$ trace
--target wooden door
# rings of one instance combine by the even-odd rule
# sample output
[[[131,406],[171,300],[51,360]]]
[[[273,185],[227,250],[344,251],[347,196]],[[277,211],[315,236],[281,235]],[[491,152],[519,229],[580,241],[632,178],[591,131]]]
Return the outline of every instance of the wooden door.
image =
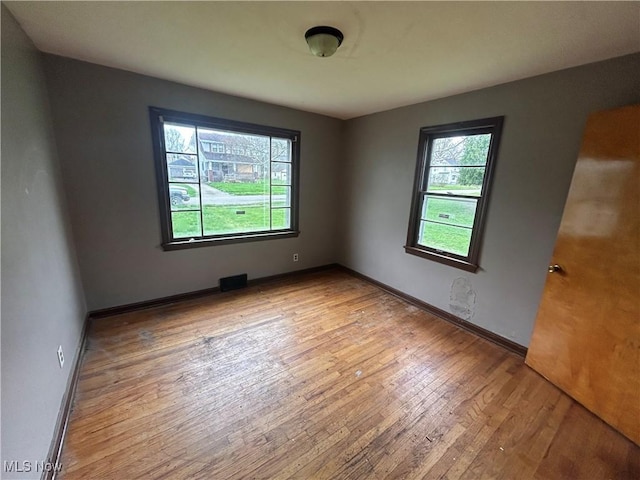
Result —
[[[526,363],[598,416],[636,443],[640,445],[640,104],[618,109],[594,113],[589,117],[563,216],[533,334],[526,359]]]

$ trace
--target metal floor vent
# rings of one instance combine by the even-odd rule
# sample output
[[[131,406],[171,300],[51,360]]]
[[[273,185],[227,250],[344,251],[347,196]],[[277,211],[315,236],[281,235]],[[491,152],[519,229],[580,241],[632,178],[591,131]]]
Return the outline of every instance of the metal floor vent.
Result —
[[[244,288],[247,287],[247,274],[241,274],[239,275],[231,276],[222,278],[221,277],[219,281],[220,285],[220,291],[224,292],[227,291]]]

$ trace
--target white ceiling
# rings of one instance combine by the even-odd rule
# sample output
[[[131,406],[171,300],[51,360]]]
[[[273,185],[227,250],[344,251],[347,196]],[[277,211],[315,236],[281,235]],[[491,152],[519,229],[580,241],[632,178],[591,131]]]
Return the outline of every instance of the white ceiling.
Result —
[[[345,1],[301,2],[5,2],[39,50],[217,91],[346,119],[388,109],[460,93],[557,70],[640,51],[640,2],[351,2]],[[318,24],[338,27],[346,38],[333,58],[312,57],[304,40],[305,30]]]

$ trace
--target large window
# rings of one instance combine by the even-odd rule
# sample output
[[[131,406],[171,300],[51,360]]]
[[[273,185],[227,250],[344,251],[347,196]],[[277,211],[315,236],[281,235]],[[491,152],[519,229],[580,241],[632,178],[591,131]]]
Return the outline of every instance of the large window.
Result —
[[[424,128],[420,131],[418,155],[407,243],[405,247],[406,252],[473,272],[477,271],[484,217],[497,150],[503,121],[503,117],[492,118]]]
[[[297,184],[300,132],[237,122],[150,107],[150,115],[158,184],[164,249],[174,249],[213,244],[297,236],[298,232]]]

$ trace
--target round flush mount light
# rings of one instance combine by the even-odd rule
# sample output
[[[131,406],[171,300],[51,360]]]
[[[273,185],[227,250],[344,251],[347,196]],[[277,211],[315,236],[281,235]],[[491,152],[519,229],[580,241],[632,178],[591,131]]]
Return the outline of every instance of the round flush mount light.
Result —
[[[333,55],[341,44],[344,38],[343,34],[336,28],[328,26],[317,26],[309,29],[305,34],[305,38],[310,49],[313,54],[319,57],[328,57]]]

